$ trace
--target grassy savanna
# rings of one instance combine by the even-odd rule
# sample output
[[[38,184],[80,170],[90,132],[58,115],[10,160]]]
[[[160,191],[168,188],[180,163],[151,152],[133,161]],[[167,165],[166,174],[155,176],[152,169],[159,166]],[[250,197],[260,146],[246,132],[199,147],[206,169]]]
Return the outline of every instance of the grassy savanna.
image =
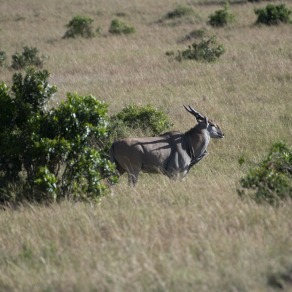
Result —
[[[191,1],[194,13],[178,19],[165,19],[166,14],[177,7],[177,0],[149,1],[77,1],[1,0],[0,5],[0,49],[6,52],[10,62],[11,55],[27,46],[37,47],[41,53],[48,56],[44,66],[51,73],[50,82],[59,88],[52,106],[65,98],[67,92],[77,92],[83,95],[91,94],[108,103],[110,113],[115,114],[130,103],[142,105],[151,104],[166,111],[174,125],[173,129],[185,131],[194,125],[194,118],[183,109],[182,104],[189,104],[218,123],[226,135],[224,140],[210,142],[208,157],[194,167],[183,182],[172,182],[160,175],[141,175],[136,189],[128,188],[124,176],[109,196],[103,198],[98,205],[66,202],[49,206],[25,205],[19,208],[0,211],[0,290],[7,291],[267,291],[279,288],[291,291],[292,249],[292,202],[288,201],[277,207],[241,200],[236,193],[239,180],[253,164],[262,159],[274,141],[282,140],[292,145],[292,52],[292,25],[255,26],[256,16],[253,9],[265,6],[267,2],[230,4],[230,9],[237,21],[227,28],[216,29],[207,25],[208,16],[223,6],[219,1]],[[216,35],[218,42],[224,45],[226,51],[215,64],[189,61],[178,62],[165,55],[166,51],[184,50],[192,41],[180,42],[190,31],[203,29],[210,35]],[[84,15],[94,19],[93,28],[101,27],[100,35],[93,38],[62,39],[69,21],[76,15]],[[117,17],[135,27],[135,33],[128,35],[111,35],[108,31],[111,21]],[[10,85],[13,69],[0,67],[0,79]],[[238,158],[244,158],[245,163],[239,166]],[[291,1],[280,1],[290,7]],[[190,0],[179,4],[187,6]]]

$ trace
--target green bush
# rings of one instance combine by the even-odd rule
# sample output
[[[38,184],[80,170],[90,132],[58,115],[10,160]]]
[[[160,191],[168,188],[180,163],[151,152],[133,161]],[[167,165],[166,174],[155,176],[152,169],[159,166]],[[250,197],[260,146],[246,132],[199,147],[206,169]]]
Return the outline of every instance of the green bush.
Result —
[[[183,51],[179,51],[177,56],[175,57],[179,61],[186,60],[190,59],[199,61],[212,62],[218,59],[225,51],[224,47],[222,44],[218,44],[216,40],[215,36],[213,36],[209,38],[203,38],[202,42],[197,43],[193,43],[189,48]]]
[[[162,111],[150,105],[142,106],[133,105],[129,105],[117,114],[111,117],[110,126],[110,144],[117,139],[122,138],[133,135],[139,130],[141,135],[148,135],[152,136],[160,134],[168,129],[172,125],[169,120],[166,114]]]
[[[43,65],[44,61],[44,57],[40,57],[39,55],[39,51],[37,48],[33,47],[29,47],[25,46],[23,49],[22,53],[15,53],[12,57],[12,68],[17,70],[22,69],[29,66],[33,66],[41,68]]]
[[[108,129],[107,104],[96,100],[93,96],[80,96],[76,94],[68,94],[68,99],[55,108],[46,112],[45,105],[56,92],[56,87],[49,85],[47,81],[50,74],[46,71],[36,71],[29,69],[24,77],[20,74],[15,74],[13,78],[13,85],[11,91],[3,82],[0,87],[0,184],[1,188],[0,201],[11,202],[18,202],[23,200],[43,202],[55,201],[67,197],[74,199],[97,199],[108,191],[106,179],[114,183],[115,179],[114,174],[115,170],[113,165],[106,159],[104,149],[95,147],[100,139],[106,137]],[[11,185],[16,190],[15,185],[23,185],[21,192],[16,194],[11,191]]]
[[[262,202],[264,201],[272,204],[277,203],[281,200],[289,198],[292,199],[292,148],[289,148],[284,142],[278,142],[273,144],[266,158],[257,166],[250,169],[248,173],[240,182],[242,189],[238,190],[239,195],[243,197],[248,196],[254,199],[258,202]]]
[[[178,5],[174,10],[167,13],[166,18],[169,19],[178,18],[190,15],[194,13],[193,9],[192,8],[188,6]]]
[[[5,52],[4,51],[0,51],[0,67],[5,67],[6,66],[7,56]]]
[[[90,18],[85,16],[78,16],[80,15],[73,17],[70,21],[66,26],[68,29],[63,37],[64,38],[74,38],[79,36],[82,37],[87,38],[91,38],[95,35],[92,27],[93,19]]]
[[[112,20],[109,30],[110,33],[115,34],[127,34],[134,33],[135,31],[134,27],[128,25],[121,21],[117,19],[113,19],[115,20]]]
[[[224,9],[219,10],[215,11],[215,13],[209,16],[209,24],[216,27],[222,27],[232,23],[235,19],[234,15],[230,12],[229,6],[229,2],[225,2]]]
[[[272,4],[268,4],[265,8],[261,9],[255,9],[255,13],[258,17],[257,18],[256,24],[275,25],[282,23],[291,23],[290,14],[291,16],[292,11],[285,6],[285,4],[275,5]]]

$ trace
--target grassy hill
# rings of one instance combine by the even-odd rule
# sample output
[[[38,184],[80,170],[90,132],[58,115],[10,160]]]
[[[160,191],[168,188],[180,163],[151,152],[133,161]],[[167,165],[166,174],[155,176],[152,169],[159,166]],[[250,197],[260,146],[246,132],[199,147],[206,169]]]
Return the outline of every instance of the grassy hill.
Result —
[[[175,19],[165,19],[166,15],[177,7],[178,2],[173,0],[153,1],[100,0],[75,1],[2,0],[0,4],[0,50],[5,51],[10,62],[12,55],[26,46],[37,47],[41,54],[48,56],[44,66],[51,74],[50,82],[59,88],[52,106],[66,97],[66,92],[77,92],[82,95],[91,94],[108,103],[111,114],[115,114],[131,102],[141,105],[151,104],[166,111],[174,125],[172,129],[186,131],[195,124],[194,118],[185,111],[182,104],[189,104],[218,123],[226,135],[224,140],[210,142],[208,157],[194,167],[183,182],[172,182],[160,175],[141,175],[136,189],[128,188],[124,176],[108,197],[103,198],[99,205],[66,202],[50,206],[27,205],[15,210],[0,211],[0,290],[7,291],[269,291],[281,287],[287,291],[291,290],[292,250],[292,203],[288,202],[276,208],[268,205],[258,205],[251,201],[241,201],[236,192],[240,179],[250,167],[262,159],[273,142],[283,140],[292,146],[292,46],[291,25],[267,26],[255,26],[256,16],[253,9],[266,6],[266,1],[254,3],[242,1],[240,5],[231,3],[230,8],[237,21],[226,28],[213,28],[207,24],[209,14],[223,7],[220,1],[186,1],[178,3],[193,8],[193,14]],[[216,36],[219,43],[223,44],[226,51],[216,63],[189,61],[178,62],[166,56],[165,52],[185,49],[198,38],[181,41],[194,30]],[[99,28],[100,34],[94,38],[61,39],[67,30],[65,26],[76,14],[92,17],[94,29]],[[107,31],[114,17],[135,26],[135,33],[123,36],[112,35]],[[0,70],[0,80],[10,84],[13,71],[9,66]],[[237,161],[242,157],[247,162],[240,166]],[[284,3],[291,8],[289,0],[273,3]]]

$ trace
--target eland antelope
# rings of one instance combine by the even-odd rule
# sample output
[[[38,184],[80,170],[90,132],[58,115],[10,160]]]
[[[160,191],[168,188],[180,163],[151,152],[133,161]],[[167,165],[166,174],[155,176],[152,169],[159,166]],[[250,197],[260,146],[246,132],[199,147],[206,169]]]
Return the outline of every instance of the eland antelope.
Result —
[[[110,151],[111,161],[115,162],[118,171],[121,175],[126,172],[128,173],[128,181],[130,185],[136,185],[140,171],[151,173],[161,173],[166,175],[171,179],[184,178],[192,167],[208,154],[207,147],[211,138],[218,138],[222,139],[224,135],[219,126],[195,110],[190,106],[184,106],[186,110],[196,118],[197,124],[185,133],[174,131],[168,132],[156,137],[132,138],[127,138],[115,141],[112,145]]]

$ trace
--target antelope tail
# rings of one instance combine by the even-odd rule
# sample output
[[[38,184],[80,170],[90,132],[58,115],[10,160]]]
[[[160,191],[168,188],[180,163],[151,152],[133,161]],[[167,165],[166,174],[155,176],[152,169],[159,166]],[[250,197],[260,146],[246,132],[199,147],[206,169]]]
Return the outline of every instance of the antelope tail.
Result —
[[[115,149],[115,144],[114,142],[111,146],[110,151],[110,161],[116,165],[116,168],[120,174],[123,174],[125,171],[124,170],[119,163],[115,157],[115,152],[114,147]]]

